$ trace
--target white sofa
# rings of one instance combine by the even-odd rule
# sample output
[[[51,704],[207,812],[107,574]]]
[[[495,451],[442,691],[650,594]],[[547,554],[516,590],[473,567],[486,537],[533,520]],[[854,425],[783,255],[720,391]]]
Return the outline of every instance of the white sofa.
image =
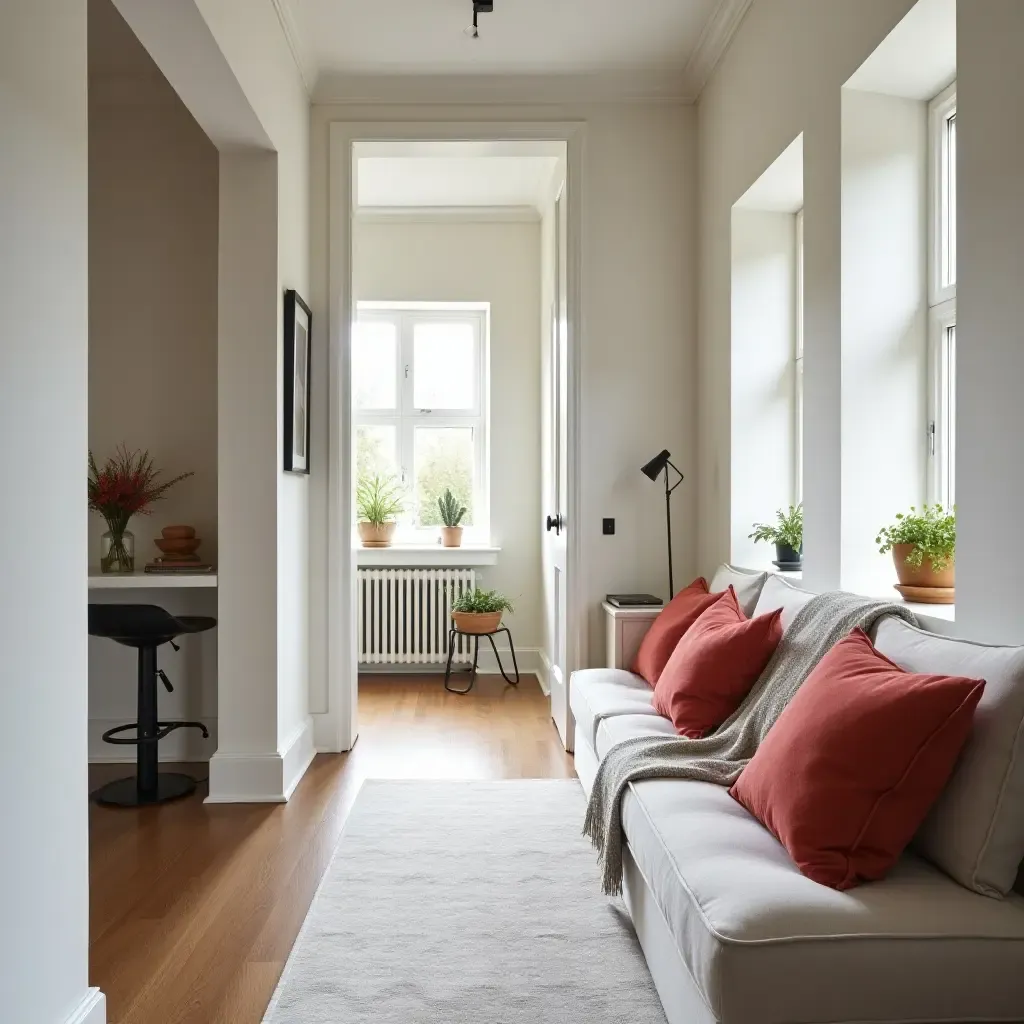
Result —
[[[679,780],[653,780],[632,784],[623,800],[624,896],[670,1024],[837,1024],[841,1022],[1024,1022],[1024,897],[1014,894],[998,900],[972,891],[913,853],[907,853],[886,880],[839,893],[803,877],[781,844],[720,786]],[[617,743],[637,735],[675,735],[672,724],[651,708],[652,689],[640,677],[615,669],[592,669],[573,674],[569,697],[576,721],[575,760],[577,773],[588,796],[601,758]],[[811,595],[772,576],[750,603],[755,614],[782,606],[784,628]],[[993,650],[913,630],[912,644],[957,644],[952,672],[964,673],[973,656]],[[874,642],[897,663],[902,634],[890,628]],[[711,589],[725,589],[719,576]]]

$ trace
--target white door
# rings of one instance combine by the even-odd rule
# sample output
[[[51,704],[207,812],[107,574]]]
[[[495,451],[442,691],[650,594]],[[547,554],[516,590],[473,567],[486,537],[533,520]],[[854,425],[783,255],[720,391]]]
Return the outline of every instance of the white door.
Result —
[[[551,714],[566,749],[572,751],[574,726],[569,704],[566,631],[567,627],[567,531],[575,527],[568,513],[568,419],[567,412],[568,378],[567,206],[563,179],[557,190],[552,217],[550,240],[551,296],[545,372],[548,403],[544,434],[544,558],[548,676],[551,693]]]

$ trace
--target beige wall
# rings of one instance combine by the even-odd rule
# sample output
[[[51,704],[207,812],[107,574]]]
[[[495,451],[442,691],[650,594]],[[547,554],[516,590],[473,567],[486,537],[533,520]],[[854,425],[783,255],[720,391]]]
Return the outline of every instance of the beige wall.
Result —
[[[804,473],[805,535],[805,582],[820,590],[840,585],[842,476],[840,459],[841,409],[841,87],[912,5],[911,0],[760,0],[754,3],[700,98],[697,110],[699,179],[699,434],[697,483],[700,569],[710,571],[730,554],[730,437],[731,404],[730,327],[731,221],[733,204],[802,131],[804,151],[805,345]]]
[[[695,328],[694,112],[691,106],[668,103],[625,103],[596,106],[376,106],[314,105],[312,116],[312,287],[314,317],[325,325],[329,299],[329,128],[331,121],[469,121],[473,122],[584,121],[582,281],[581,412],[582,545],[586,556],[580,568],[589,629],[589,659],[599,665],[605,643],[599,603],[607,592],[639,590],[666,592],[664,505],[662,491],[641,476],[638,468],[665,447],[688,478],[673,500],[677,580],[693,575],[695,530],[693,473],[696,423],[694,364]],[[315,359],[326,364],[328,337],[315,331]],[[616,517],[616,536],[602,536],[601,518]],[[322,450],[327,435],[325,422],[312,442]],[[312,693],[324,692],[323,676],[313,674]],[[326,389],[314,397],[314,406],[326,401]],[[314,506],[314,523],[322,517]]]
[[[540,506],[540,223],[480,223],[401,220],[397,222],[356,221],[353,238],[354,299],[358,300],[490,302],[490,506],[492,543],[502,548],[497,566],[480,568],[480,586],[501,590],[515,602],[516,612],[507,618],[518,648],[541,647]]]
[[[82,0],[18,0],[4,4],[0,39],[0,269],[0,451],[6,476],[0,515],[0,764],[6,783],[0,851],[0,1001],[0,1018],[21,1024],[103,1019],[102,996],[87,992],[89,925],[87,772],[86,767],[86,530],[84,464],[87,442],[87,199],[86,16]]]
[[[149,517],[138,516],[131,522],[140,563],[160,554],[151,541],[165,524],[193,523],[203,541],[200,554],[215,561],[217,550],[217,346],[218,154],[109,0],[94,0],[90,5],[89,195],[89,444],[100,463],[122,443],[130,449],[147,449],[167,478],[191,470],[195,476],[174,486]],[[98,539],[106,525],[94,514],[90,518],[90,562],[98,560]]]

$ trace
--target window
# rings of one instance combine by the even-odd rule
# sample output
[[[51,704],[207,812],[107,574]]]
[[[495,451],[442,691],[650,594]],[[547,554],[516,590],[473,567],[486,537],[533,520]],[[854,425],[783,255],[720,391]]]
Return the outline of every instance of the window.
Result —
[[[803,501],[803,431],[804,409],[804,217],[803,210],[799,210],[795,218],[796,241],[795,245],[794,378],[794,409],[795,413],[794,434],[794,505]]]
[[[956,87],[955,83],[932,101],[930,108],[931,173],[930,178],[931,210],[929,239],[930,261],[929,303],[930,307],[930,392],[928,434],[930,474],[929,500],[951,507],[955,501],[955,447],[956,287],[957,273],[956,240],[957,185],[956,180]]]
[[[402,489],[404,507],[396,537],[409,543],[433,541],[441,524],[437,499],[448,487],[468,510],[462,522],[468,540],[489,543],[487,428],[487,311],[486,307],[359,303],[352,338],[352,366],[356,481],[375,475],[391,476]]]

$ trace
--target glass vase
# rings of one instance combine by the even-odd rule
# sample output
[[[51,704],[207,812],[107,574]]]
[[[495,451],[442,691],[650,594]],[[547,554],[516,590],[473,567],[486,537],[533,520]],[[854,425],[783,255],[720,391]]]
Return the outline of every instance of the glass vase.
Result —
[[[109,530],[102,535],[100,549],[100,564],[101,572],[113,574],[134,572],[135,558],[135,537],[128,529],[117,531]]]

